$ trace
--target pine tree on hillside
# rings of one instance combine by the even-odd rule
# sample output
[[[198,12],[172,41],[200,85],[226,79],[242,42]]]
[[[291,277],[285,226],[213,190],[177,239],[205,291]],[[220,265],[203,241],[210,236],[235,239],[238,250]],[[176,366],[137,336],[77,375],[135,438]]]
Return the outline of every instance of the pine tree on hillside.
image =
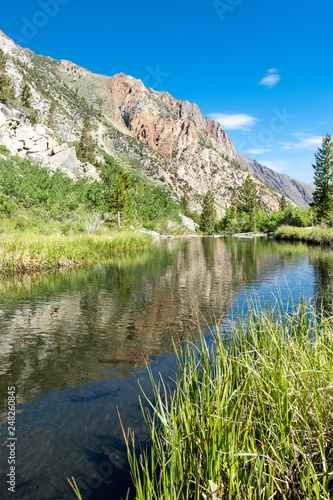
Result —
[[[11,79],[6,74],[5,70],[5,66],[6,58],[4,52],[0,48],[0,102],[4,104],[12,104],[15,99],[16,95],[15,94],[15,90],[11,82]]]
[[[249,214],[252,227],[254,232],[256,232],[256,225],[258,208],[257,193],[257,188],[255,183],[250,175],[248,175],[245,180],[241,188],[239,195],[239,203],[240,209]]]
[[[314,209],[316,218],[319,222],[333,213],[333,141],[331,135],[327,134],[323,139],[321,148],[318,148],[318,151],[315,156],[316,161],[315,165],[312,165],[315,171],[314,178],[314,183],[316,187],[313,196],[313,202],[311,205]]]
[[[234,187],[232,191],[232,193],[230,203],[230,208],[233,214],[235,220],[237,218],[239,207],[239,200],[238,191],[236,187]]]
[[[47,121],[47,125],[51,130],[56,131],[57,129],[57,123],[56,119],[57,115],[56,111],[56,107],[53,101],[52,101],[49,109],[49,113]]]
[[[5,66],[6,58],[4,53],[2,49],[0,49],[0,72],[5,72]]]
[[[22,84],[22,88],[20,96],[21,103],[25,108],[30,109],[31,109],[31,98],[32,96],[29,84],[24,80],[23,80]]]
[[[186,194],[182,196],[180,202],[180,208],[182,212],[182,213],[186,215],[186,213],[189,209],[189,199],[187,195]]]
[[[91,135],[92,131],[89,117],[86,117],[84,121],[80,140],[76,150],[78,158],[83,162],[88,162],[94,164],[96,160],[95,153],[96,148],[96,144]]]
[[[118,175],[114,188],[112,192],[111,203],[111,208],[116,212],[117,220],[117,226],[119,227],[123,225],[127,222],[129,218],[130,204],[129,187],[130,189],[130,179],[128,173],[123,169]]]
[[[200,218],[200,226],[199,224],[200,229],[203,233],[211,235],[213,231],[213,226],[215,221],[217,217],[215,205],[215,201],[213,193],[209,189],[204,198],[203,203],[203,207],[202,212]]]
[[[279,210],[282,211],[286,210],[287,206],[287,202],[285,197],[283,194],[279,201]]]

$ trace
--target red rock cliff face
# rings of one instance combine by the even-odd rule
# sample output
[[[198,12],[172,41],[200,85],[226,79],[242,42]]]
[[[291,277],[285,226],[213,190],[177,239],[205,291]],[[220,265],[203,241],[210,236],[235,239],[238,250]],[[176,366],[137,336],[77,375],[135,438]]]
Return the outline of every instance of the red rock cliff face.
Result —
[[[145,88],[142,82],[124,74],[118,74],[108,79],[106,86],[109,99],[113,99],[115,104],[115,114],[114,119],[119,127],[125,126],[131,134],[165,156],[171,161],[173,152],[183,150],[188,147],[199,146],[200,151],[204,142],[208,146],[213,147],[221,154],[228,155],[231,160],[235,159],[237,154],[233,144],[219,124],[204,117],[197,105],[188,102],[175,99],[168,92],[159,92]]]

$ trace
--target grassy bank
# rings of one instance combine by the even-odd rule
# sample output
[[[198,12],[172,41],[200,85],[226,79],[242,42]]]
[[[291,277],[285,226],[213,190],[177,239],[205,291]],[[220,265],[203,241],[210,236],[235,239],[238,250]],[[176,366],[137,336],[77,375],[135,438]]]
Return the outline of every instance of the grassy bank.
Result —
[[[314,227],[309,229],[305,228],[288,226],[280,226],[276,231],[276,238],[282,240],[303,241],[315,244],[326,245],[333,245],[333,228]]]
[[[132,450],[137,448],[133,434],[124,431],[137,499],[240,499],[330,499],[333,493],[333,322],[331,317],[320,321],[314,312],[301,305],[288,314],[280,310],[254,311],[244,325],[240,321],[229,334],[215,333],[214,342],[209,344],[202,336],[200,343],[191,345],[179,355],[179,372],[175,391],[153,381],[156,401],[151,403],[153,415],[144,414],[151,437],[152,450],[148,452],[141,449],[140,457]]]
[[[91,263],[100,259],[104,256],[111,255],[121,252],[135,251],[147,248],[152,242],[152,238],[149,234],[145,234],[138,231],[126,230],[93,235],[85,234],[66,235],[60,234],[54,234],[46,235],[29,232],[3,233],[0,238],[0,273],[24,273],[66,267],[71,267]]]

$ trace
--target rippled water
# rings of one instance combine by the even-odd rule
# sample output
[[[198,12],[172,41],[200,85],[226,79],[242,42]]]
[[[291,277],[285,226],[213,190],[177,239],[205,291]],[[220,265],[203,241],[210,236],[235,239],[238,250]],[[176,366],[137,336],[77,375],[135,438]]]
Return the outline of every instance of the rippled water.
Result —
[[[36,500],[74,498],[65,477],[75,476],[85,499],[119,499],[126,496],[129,479],[127,461],[117,408],[125,426],[134,429],[138,440],[146,441],[147,437],[141,414],[138,396],[142,393],[138,383],[151,396],[149,378],[145,367],[148,362],[155,376],[174,377],[176,366],[171,337],[185,340],[197,331],[198,320],[203,327],[213,324],[213,318],[224,320],[237,310],[246,311],[248,298],[256,295],[266,302],[277,297],[284,302],[322,295],[322,291],[330,291],[333,268],[333,251],[260,239],[250,240],[204,238],[200,239],[163,241],[152,251],[128,257],[121,257],[94,267],[48,276],[2,281],[0,287],[0,385],[1,401],[0,498]],[[6,397],[8,386],[16,386],[18,400],[17,433],[16,494],[7,491],[6,476],[8,472],[7,455]]]

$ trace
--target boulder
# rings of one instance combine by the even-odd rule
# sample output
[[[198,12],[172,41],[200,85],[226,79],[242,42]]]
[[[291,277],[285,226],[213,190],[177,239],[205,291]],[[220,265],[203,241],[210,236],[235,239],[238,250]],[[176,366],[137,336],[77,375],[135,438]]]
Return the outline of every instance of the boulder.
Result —
[[[50,150],[54,148],[59,145],[58,144],[57,141],[51,137],[48,137],[47,141],[48,143],[48,150]]]
[[[29,138],[25,138],[24,141],[24,148],[28,150],[33,149],[35,145],[34,141]]]
[[[50,146],[50,148],[48,152],[49,156],[54,155],[67,149],[68,149],[68,144],[66,143],[62,143],[64,144],[58,145],[58,144],[54,146]]]
[[[15,151],[19,151],[23,149],[24,149],[24,142],[23,140],[19,140],[13,139],[10,141],[11,145],[11,149]]]
[[[138,231],[143,232],[149,234],[155,237],[155,238],[159,238],[161,235],[158,233],[154,231],[146,229],[147,228],[142,228]]]
[[[54,139],[54,134],[53,130],[45,126],[44,125],[46,136],[50,137]]]
[[[48,148],[48,142],[46,138],[44,137],[42,137],[35,142],[35,146],[37,149],[37,151],[43,152],[47,150]]]
[[[44,136],[46,134],[46,130],[44,126],[42,124],[36,123],[33,128],[35,132],[38,136]]]
[[[56,171],[57,169],[66,170],[73,174],[73,170],[76,168],[76,156],[75,147],[65,149],[64,151],[59,152],[54,155],[50,157],[49,161],[51,170]]]
[[[30,125],[24,124],[20,124],[16,129],[16,136],[20,138],[27,139],[32,139],[36,138],[37,140],[38,136],[35,133],[33,129]]]
[[[4,146],[13,154],[15,154],[16,151],[13,149],[12,144],[12,139],[7,135],[2,135],[4,136],[0,136],[0,144]]]
[[[9,117],[15,121],[24,123],[29,124],[29,120],[24,113],[20,111],[13,108],[8,108],[4,105],[0,105],[0,110],[5,116]]]
[[[26,156],[29,158],[33,161],[35,161],[39,163],[43,166],[45,167],[49,167],[49,163],[48,158],[44,153],[38,152],[31,152],[30,150],[26,152]]]
[[[101,180],[94,166],[88,162],[83,163],[78,160],[76,162],[76,166],[73,170],[73,174],[77,177],[84,177],[84,176],[92,178],[93,180],[97,180],[98,182]]]
[[[38,123],[33,127],[36,134],[40,136],[46,137],[46,138],[50,137],[54,138],[54,134],[52,130],[49,128],[41,124]]]
[[[182,220],[183,225],[187,228],[192,231],[196,231],[196,228],[200,226],[199,225],[193,221],[194,220],[190,218],[180,213],[179,212],[179,216]]]

